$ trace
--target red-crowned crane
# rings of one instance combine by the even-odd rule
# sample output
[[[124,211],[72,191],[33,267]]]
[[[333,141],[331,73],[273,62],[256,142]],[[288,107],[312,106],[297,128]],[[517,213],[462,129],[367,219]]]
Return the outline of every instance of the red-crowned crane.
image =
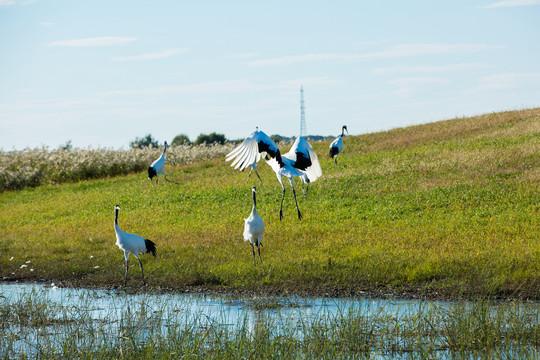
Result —
[[[168,145],[166,141],[164,143],[164,148],[163,152],[160,157],[151,164],[148,169],[148,177],[151,181],[155,176],[156,178],[156,185],[158,182],[158,178],[159,174],[162,174],[165,180],[167,180],[165,174],[164,170],[165,162],[165,153],[167,149]]]
[[[140,265],[143,284],[146,285],[144,277],[143,266],[138,253],[151,253],[155,258],[156,254],[156,248],[155,243],[138,235],[127,233],[121,230],[118,225],[118,214],[120,209],[119,205],[115,205],[115,222],[114,226],[117,240],[116,244],[124,253],[126,263],[125,282],[125,286],[127,286],[127,281],[129,265],[128,261],[130,252],[138,259]]]
[[[258,161],[262,155],[275,172],[278,180],[282,188],[282,196],[280,208],[280,221],[283,217],[283,213],[282,208],[285,195],[285,189],[282,178],[283,176],[287,177],[291,185],[299,219],[303,218],[298,207],[294,185],[293,177],[299,177],[307,184],[314,181],[322,175],[322,171],[317,156],[308,142],[303,137],[298,137],[293,144],[289,152],[282,156],[277,145],[268,135],[261,131],[257,130],[251,134],[240,144],[227,155],[226,161],[234,160],[231,165],[236,169],[242,170]]]
[[[343,143],[342,139],[344,136],[344,131],[348,131],[347,126],[343,124],[342,129],[342,134],[338,137],[330,144],[329,151],[329,157],[334,159],[334,163],[337,164],[337,158],[343,149]]]
[[[253,201],[253,205],[251,213],[249,217],[245,219],[245,223],[243,237],[244,235],[244,241],[249,241],[251,245],[252,249],[253,257],[256,265],[256,260],[254,248],[254,245],[257,246],[259,258],[262,264],[262,260],[260,252],[260,247],[262,244],[262,237],[265,229],[263,219],[258,215],[256,205],[256,187],[252,188]]]

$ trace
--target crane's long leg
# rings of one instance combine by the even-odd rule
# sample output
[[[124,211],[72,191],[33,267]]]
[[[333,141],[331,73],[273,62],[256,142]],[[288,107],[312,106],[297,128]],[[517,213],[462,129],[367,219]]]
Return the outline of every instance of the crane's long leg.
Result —
[[[143,284],[146,285],[144,276],[143,267],[141,260],[138,258],[139,263],[140,265],[142,277]]]
[[[254,248],[253,243],[251,243],[252,251],[254,262],[255,266],[256,264],[256,258]]]
[[[304,184],[302,181],[302,190],[304,195],[304,199],[307,199],[307,196],[309,188],[309,182],[306,183],[305,190],[304,188]]]
[[[127,287],[127,281],[128,273],[129,265],[127,257],[126,260],[126,264],[125,279],[125,287]]]
[[[263,263],[260,252],[260,247],[259,242],[257,245],[258,253],[261,263],[261,264]]]
[[[283,216],[282,205],[283,207],[283,202],[285,195],[285,188],[282,184],[282,196],[280,208],[280,213],[279,211],[280,216],[280,220],[282,220]],[[294,189],[293,190],[294,192]]]
[[[249,181],[249,179],[253,171],[253,169],[251,166],[250,169],[246,182],[246,185]],[[255,172],[261,183],[262,185],[262,180],[256,169]]]
[[[302,216],[297,203],[296,192],[295,194],[294,184],[293,187],[293,194],[297,210],[298,214],[298,219],[302,219]]]

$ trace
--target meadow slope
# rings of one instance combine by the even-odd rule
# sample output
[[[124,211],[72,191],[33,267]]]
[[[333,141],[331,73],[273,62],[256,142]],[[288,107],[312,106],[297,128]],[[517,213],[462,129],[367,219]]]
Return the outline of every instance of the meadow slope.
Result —
[[[0,193],[0,278],[7,280],[40,280],[61,281],[69,285],[110,287],[123,285],[124,267],[123,253],[115,246],[114,204],[121,204],[119,224],[122,229],[152,239],[158,246],[158,257],[142,256],[149,286],[174,289],[260,291],[326,294],[392,293],[436,297],[472,297],[478,295],[540,298],[540,108],[449,120],[346,138],[344,151],[336,167],[328,157],[328,142],[312,143],[320,159],[324,175],[310,186],[308,197],[304,199],[298,182],[299,205],[304,219],[297,219],[291,191],[287,184],[283,221],[279,220],[280,187],[271,169],[265,164],[260,164],[261,186],[255,175],[246,183],[247,173],[236,173],[223,158],[189,164],[166,167],[167,176],[177,183],[150,184],[145,173],[58,185],[50,185]],[[266,225],[262,250],[263,264],[254,265],[250,246],[242,240],[243,220],[251,212],[251,185],[257,185],[258,210]],[[136,260],[132,257],[128,286],[141,287],[140,272]]]

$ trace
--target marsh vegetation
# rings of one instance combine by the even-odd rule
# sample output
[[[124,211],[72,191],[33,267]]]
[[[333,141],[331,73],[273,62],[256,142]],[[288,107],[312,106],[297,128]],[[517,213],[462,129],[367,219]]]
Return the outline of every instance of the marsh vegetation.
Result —
[[[483,300],[447,303],[419,301],[415,302],[383,301],[379,299],[327,299],[287,300],[279,307],[263,305],[277,302],[263,297],[229,297],[194,295],[179,295],[117,291],[95,291],[46,288],[38,285],[14,295],[9,289],[11,285],[3,287],[5,296],[0,298],[0,356],[12,358],[114,358],[132,359],[150,358],[313,359],[382,357],[389,358],[536,358],[540,344],[539,305],[535,303],[497,302]]]
[[[16,190],[43,185],[76,182],[85,180],[107,178],[145,171],[151,162],[161,154],[162,148],[149,146],[140,148],[132,147],[128,150],[100,149],[74,149],[68,148],[50,149],[46,147],[32,149],[28,148],[21,151],[0,152],[0,193],[7,190]],[[195,163],[224,156],[235,145],[231,144],[192,145],[187,144],[170,147],[167,153],[167,159],[168,165],[175,166]]]

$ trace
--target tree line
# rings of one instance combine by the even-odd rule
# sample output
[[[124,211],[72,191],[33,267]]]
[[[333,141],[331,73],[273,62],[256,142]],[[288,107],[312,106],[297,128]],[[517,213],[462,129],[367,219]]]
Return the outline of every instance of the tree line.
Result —
[[[214,132],[209,134],[200,134],[193,143],[191,142],[188,136],[184,134],[180,134],[174,137],[170,145],[174,146],[185,145],[190,145],[213,144],[215,143],[220,144],[224,144],[227,140],[224,134],[219,134]],[[141,138],[137,137],[129,143],[131,148],[143,148],[151,146],[158,147],[159,143],[151,134],[147,134],[147,135]]]
[[[232,140],[226,139],[225,135],[214,132],[208,134],[200,134],[192,143],[186,134],[180,134],[175,136],[170,144],[173,146],[185,145],[218,144],[223,144],[227,142],[237,143],[242,141],[243,139]],[[129,143],[131,148],[159,147],[159,141],[150,134],[148,134],[142,138],[137,137]],[[274,142],[290,142],[296,138],[294,137],[287,137],[275,134],[270,136]],[[330,136],[310,135],[305,137],[309,141],[320,141],[334,139]]]

